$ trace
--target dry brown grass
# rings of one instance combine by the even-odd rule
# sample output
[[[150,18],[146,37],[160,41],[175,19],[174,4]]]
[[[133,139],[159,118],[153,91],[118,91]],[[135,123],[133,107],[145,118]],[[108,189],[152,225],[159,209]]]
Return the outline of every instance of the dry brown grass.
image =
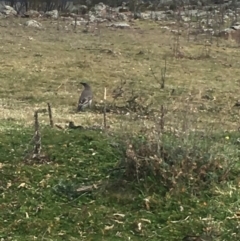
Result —
[[[181,127],[181,120],[187,117],[192,128],[203,128],[212,123],[218,128],[232,130],[236,130],[239,125],[239,109],[232,107],[239,96],[239,67],[239,51],[236,43],[220,41],[220,47],[218,47],[215,38],[212,44],[206,47],[204,38],[188,42],[185,29],[180,37],[180,48],[183,58],[173,58],[174,35],[160,26],[168,24],[143,21],[135,21],[130,29],[117,29],[107,28],[103,23],[97,31],[93,29],[88,33],[83,33],[80,26],[75,33],[72,27],[66,22],[60,21],[60,28],[58,32],[56,22],[39,20],[45,26],[43,30],[28,28],[22,25],[26,20],[22,19],[3,19],[0,24],[1,34],[0,57],[0,84],[1,102],[0,119],[12,119],[28,124],[33,123],[33,108],[46,108],[46,103],[51,102],[55,122],[63,124],[71,120],[79,124],[102,124],[102,115],[92,111],[78,114],[74,113],[81,88],[80,81],[85,80],[93,85],[95,96],[95,101],[99,103],[103,100],[104,87],[107,87],[107,98],[109,103],[113,101],[111,93],[120,83],[122,79],[127,81],[123,98],[116,102],[123,104],[133,91],[141,95],[139,102],[148,104],[152,102],[151,108],[159,111],[161,103],[169,110],[166,116],[168,123],[176,123]],[[164,59],[167,55],[167,68],[165,89],[161,90],[160,85],[149,70],[152,68],[157,78],[161,79],[161,70],[164,66]],[[121,124],[117,115],[109,114],[108,119],[110,126],[118,128],[122,128]],[[136,120],[130,121],[131,115],[124,118],[126,128],[132,129],[132,124],[136,127]],[[137,119],[138,127],[142,122],[152,127],[153,121]],[[48,121],[47,113],[41,120]],[[206,50],[211,56],[203,56]],[[173,24],[172,29],[177,29]],[[68,31],[64,27],[68,25]],[[171,95],[173,88],[175,92]]]

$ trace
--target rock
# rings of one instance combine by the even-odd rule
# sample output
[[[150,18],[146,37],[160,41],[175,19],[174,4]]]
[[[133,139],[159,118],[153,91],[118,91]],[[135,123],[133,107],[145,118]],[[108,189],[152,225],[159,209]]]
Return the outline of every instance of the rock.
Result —
[[[208,27],[213,27],[213,23],[214,23],[213,19],[207,19],[209,20],[205,19],[202,19],[201,21],[201,25],[206,25]]]
[[[223,22],[226,22],[229,18],[226,14],[223,18],[223,20],[226,20]]]
[[[0,13],[1,13],[8,16],[16,16],[17,15],[17,11],[13,8],[10,6],[6,5],[2,5],[0,8]]]
[[[175,14],[174,13],[174,11],[172,10],[168,10],[164,13],[171,15]]]
[[[134,18],[135,18],[138,19],[136,18],[147,20],[145,19],[150,19],[151,17],[150,18],[151,14],[152,13],[142,13],[138,12],[140,13],[134,13]]]
[[[107,19],[103,18],[97,18],[96,17],[95,22],[99,23],[103,23],[109,21]]]
[[[98,5],[97,3],[93,8],[94,13],[95,12],[97,16],[101,16],[102,17],[106,14],[107,10],[107,6],[103,3],[101,1]]]
[[[85,25],[89,22],[83,19],[80,20],[74,21],[71,22],[71,25],[75,25],[76,24],[78,26]]]
[[[89,22],[94,23],[92,22],[101,23],[108,21],[107,18],[106,18],[95,16],[93,12],[89,11],[88,15],[84,18],[87,19]]]
[[[163,26],[159,28],[164,29],[165,29],[169,31],[171,31],[171,29],[167,26]]]
[[[38,22],[35,20],[28,20],[27,22],[26,20],[25,26],[30,27],[32,27],[40,29],[42,28],[42,24]]]
[[[240,26],[240,22],[236,22],[229,28],[235,29],[233,30],[238,30]]]
[[[121,13],[120,12],[117,16],[120,21],[127,21],[128,19],[129,18],[125,15],[127,14]]]
[[[109,23],[108,27],[112,27],[124,29],[122,28],[130,28],[130,25],[124,22],[118,22],[110,24]]]
[[[236,41],[239,42],[240,38],[240,25],[239,23],[235,23],[234,25],[229,28],[227,28],[222,31],[218,34],[218,36],[223,38],[227,40],[231,39]]]
[[[97,12],[102,11],[106,9],[106,5],[103,3],[101,2],[99,3],[94,6],[94,10]]]
[[[234,17],[236,15],[232,12],[229,12],[228,15],[230,17]]]
[[[36,18],[41,16],[41,15],[38,11],[32,10],[27,11],[26,13],[24,13],[23,17],[32,18]]]
[[[170,18],[171,16],[164,11],[146,11],[148,12],[137,13],[136,12],[134,16],[135,20],[137,18],[147,20],[147,19],[162,20],[166,20]]]
[[[155,17],[151,19],[160,20],[158,21],[163,20],[168,20],[169,18],[169,14],[168,16],[165,12],[157,11],[159,12],[155,12]]]
[[[189,10],[188,13],[189,16],[203,17],[207,16],[207,12],[205,11],[193,10]],[[215,14],[218,14],[216,12],[215,10]]]
[[[45,14],[46,17],[51,17],[49,18],[57,19],[59,14],[58,11],[59,10],[53,10],[51,11],[47,11]]]
[[[181,30],[177,30],[173,29],[169,31],[176,35],[181,35],[182,33],[182,31]]]
[[[89,12],[89,17],[88,18],[90,22],[94,22],[96,19],[96,17],[91,13],[93,12]]]
[[[185,22],[187,22],[191,21],[191,18],[190,17],[182,16],[182,20]]]
[[[129,9],[127,7],[123,6],[123,7],[118,8],[119,13],[129,12]]]
[[[203,32],[206,33],[213,35],[214,35],[214,30],[211,28],[203,28]]]

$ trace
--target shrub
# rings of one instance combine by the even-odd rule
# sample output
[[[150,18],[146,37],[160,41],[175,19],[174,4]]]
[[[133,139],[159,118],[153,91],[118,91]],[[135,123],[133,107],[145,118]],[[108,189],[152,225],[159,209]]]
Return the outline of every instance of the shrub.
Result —
[[[197,192],[211,185],[230,179],[234,174],[234,167],[239,154],[235,145],[237,138],[235,133],[229,134],[234,141],[230,142],[225,139],[226,133],[207,133],[203,134],[194,132],[187,134],[179,135],[169,132],[159,135],[159,139],[154,139],[149,135],[135,137],[127,141],[124,161],[121,163],[124,167],[124,177],[128,180],[143,181],[154,180],[156,186],[164,186],[167,191],[174,190],[179,190],[182,188]]]

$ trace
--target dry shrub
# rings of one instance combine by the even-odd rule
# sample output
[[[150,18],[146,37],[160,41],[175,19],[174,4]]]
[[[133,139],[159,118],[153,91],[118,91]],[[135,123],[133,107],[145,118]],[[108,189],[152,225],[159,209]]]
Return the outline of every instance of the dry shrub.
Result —
[[[124,170],[125,168],[125,178],[129,180],[145,181],[150,179],[155,181],[156,186],[164,186],[168,191],[178,187],[192,188],[192,190],[198,190],[214,183],[223,181],[229,177],[230,171],[231,168],[227,159],[220,156],[216,151],[216,147],[212,148],[217,142],[208,138],[209,137],[204,138],[196,133],[190,137],[189,136],[184,140],[171,133],[165,133],[161,135],[160,148],[159,147],[159,143],[147,137],[135,138],[128,143],[125,155]]]
[[[240,31],[238,28],[237,30],[231,29],[232,30],[224,31],[223,31],[219,33],[219,37],[220,37],[226,40],[232,40],[237,41],[235,42],[239,44],[240,40]]]

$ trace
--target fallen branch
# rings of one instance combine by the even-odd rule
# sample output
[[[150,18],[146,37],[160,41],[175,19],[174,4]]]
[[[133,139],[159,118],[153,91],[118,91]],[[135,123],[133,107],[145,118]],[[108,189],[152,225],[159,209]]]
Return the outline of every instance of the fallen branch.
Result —
[[[103,129],[102,126],[98,126],[86,127],[79,125],[75,125],[73,121],[70,121],[68,127],[70,129],[75,129],[90,130],[101,130]]]
[[[61,126],[57,124],[55,124],[55,128],[56,127],[59,129],[64,130],[64,127]]]
[[[92,185],[84,186],[77,189],[76,191],[79,192],[89,192],[93,191],[93,190],[98,188],[99,187],[95,184]]]

